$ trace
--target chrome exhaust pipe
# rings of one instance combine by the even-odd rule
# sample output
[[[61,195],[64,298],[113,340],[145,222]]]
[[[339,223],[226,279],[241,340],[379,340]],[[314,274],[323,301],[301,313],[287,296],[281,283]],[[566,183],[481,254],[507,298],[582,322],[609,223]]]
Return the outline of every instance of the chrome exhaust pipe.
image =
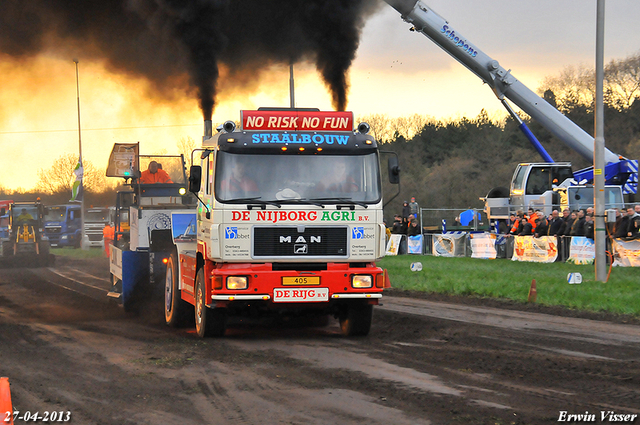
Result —
[[[205,120],[204,123],[204,132],[203,141],[208,139],[212,137],[212,120]]]

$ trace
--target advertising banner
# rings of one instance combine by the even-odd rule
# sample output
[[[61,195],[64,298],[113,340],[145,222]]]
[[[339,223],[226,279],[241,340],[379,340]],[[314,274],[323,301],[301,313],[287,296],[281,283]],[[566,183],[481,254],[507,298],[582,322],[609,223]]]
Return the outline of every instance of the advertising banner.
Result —
[[[261,131],[335,131],[350,132],[354,128],[352,112],[329,111],[307,111],[291,110],[277,111],[243,110],[241,112],[242,130]]]
[[[433,256],[452,257],[460,257],[465,255],[464,250],[464,245],[466,237],[466,234],[445,234],[441,235],[433,235]]]
[[[398,255],[399,251],[400,244],[402,240],[403,235],[399,234],[392,234],[387,244],[386,253],[386,255],[393,256]]]
[[[496,234],[484,233],[473,233],[468,236],[470,237],[471,255],[472,258],[487,259],[496,259],[497,255],[496,246]]]
[[[546,236],[538,238],[531,236],[514,236],[514,250],[512,258],[512,261],[532,262],[553,263],[557,258],[558,254],[556,237]]]
[[[407,249],[408,254],[422,254],[423,250],[422,251],[423,245],[423,236],[421,235],[418,235],[414,236],[409,236],[408,239],[408,251]]]
[[[614,262],[613,266],[632,267],[640,267],[640,240],[625,241],[620,239],[613,239]]]
[[[568,263],[573,263],[578,265],[593,264],[595,259],[595,245],[593,240],[585,237],[577,236],[573,236],[571,239],[569,258],[567,260]]]

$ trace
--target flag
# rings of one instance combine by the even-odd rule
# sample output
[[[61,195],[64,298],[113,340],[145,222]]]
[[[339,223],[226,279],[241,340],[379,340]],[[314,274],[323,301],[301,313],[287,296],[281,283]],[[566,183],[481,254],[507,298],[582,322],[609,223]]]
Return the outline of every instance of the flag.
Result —
[[[79,161],[75,168],[73,172],[75,179],[72,185],[72,196],[70,201],[75,201],[79,202],[82,201],[83,189],[83,185],[82,181],[83,177],[83,168],[82,163],[80,158]]]

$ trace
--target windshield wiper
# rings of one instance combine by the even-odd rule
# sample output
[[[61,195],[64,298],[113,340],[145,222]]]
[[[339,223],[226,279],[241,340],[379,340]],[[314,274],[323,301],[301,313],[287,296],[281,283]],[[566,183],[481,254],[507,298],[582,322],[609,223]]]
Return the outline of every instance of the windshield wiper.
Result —
[[[365,208],[368,208],[368,204],[361,202],[351,200],[353,199],[334,197],[328,197],[326,198],[315,198],[308,200],[314,202],[318,202],[333,203],[331,202],[347,204],[353,209],[356,204]],[[338,210],[340,207],[338,204]]]
[[[256,203],[263,209],[268,205],[272,205],[281,208],[281,205],[276,201],[267,201],[261,200],[262,198],[258,196],[258,197],[237,198],[233,199],[225,200],[222,202],[229,203],[247,203],[250,205],[247,205],[248,209],[252,209],[253,206],[252,203]]]

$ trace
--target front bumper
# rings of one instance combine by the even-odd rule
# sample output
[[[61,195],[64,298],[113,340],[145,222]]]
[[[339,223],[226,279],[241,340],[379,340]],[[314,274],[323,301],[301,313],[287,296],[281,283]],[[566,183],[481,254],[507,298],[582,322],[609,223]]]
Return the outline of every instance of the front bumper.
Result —
[[[210,294],[207,304],[219,306],[257,302],[273,307],[284,306],[307,306],[311,304],[322,307],[344,300],[362,300],[372,304],[377,304],[382,295],[385,286],[384,277],[384,270],[371,263],[353,265],[349,263],[324,263],[321,270],[283,270],[270,263],[259,264],[247,263],[236,264],[228,263],[204,271],[210,275]],[[281,293],[285,291],[307,291],[315,289],[325,291],[327,296],[321,300],[288,302],[277,299],[276,292]],[[229,276],[242,276],[247,278],[247,288],[242,290],[230,290],[226,288],[226,281]],[[352,288],[352,279],[353,275],[370,275],[372,279],[372,286],[367,288]],[[293,278],[304,278],[314,283],[305,285],[287,284]]]

